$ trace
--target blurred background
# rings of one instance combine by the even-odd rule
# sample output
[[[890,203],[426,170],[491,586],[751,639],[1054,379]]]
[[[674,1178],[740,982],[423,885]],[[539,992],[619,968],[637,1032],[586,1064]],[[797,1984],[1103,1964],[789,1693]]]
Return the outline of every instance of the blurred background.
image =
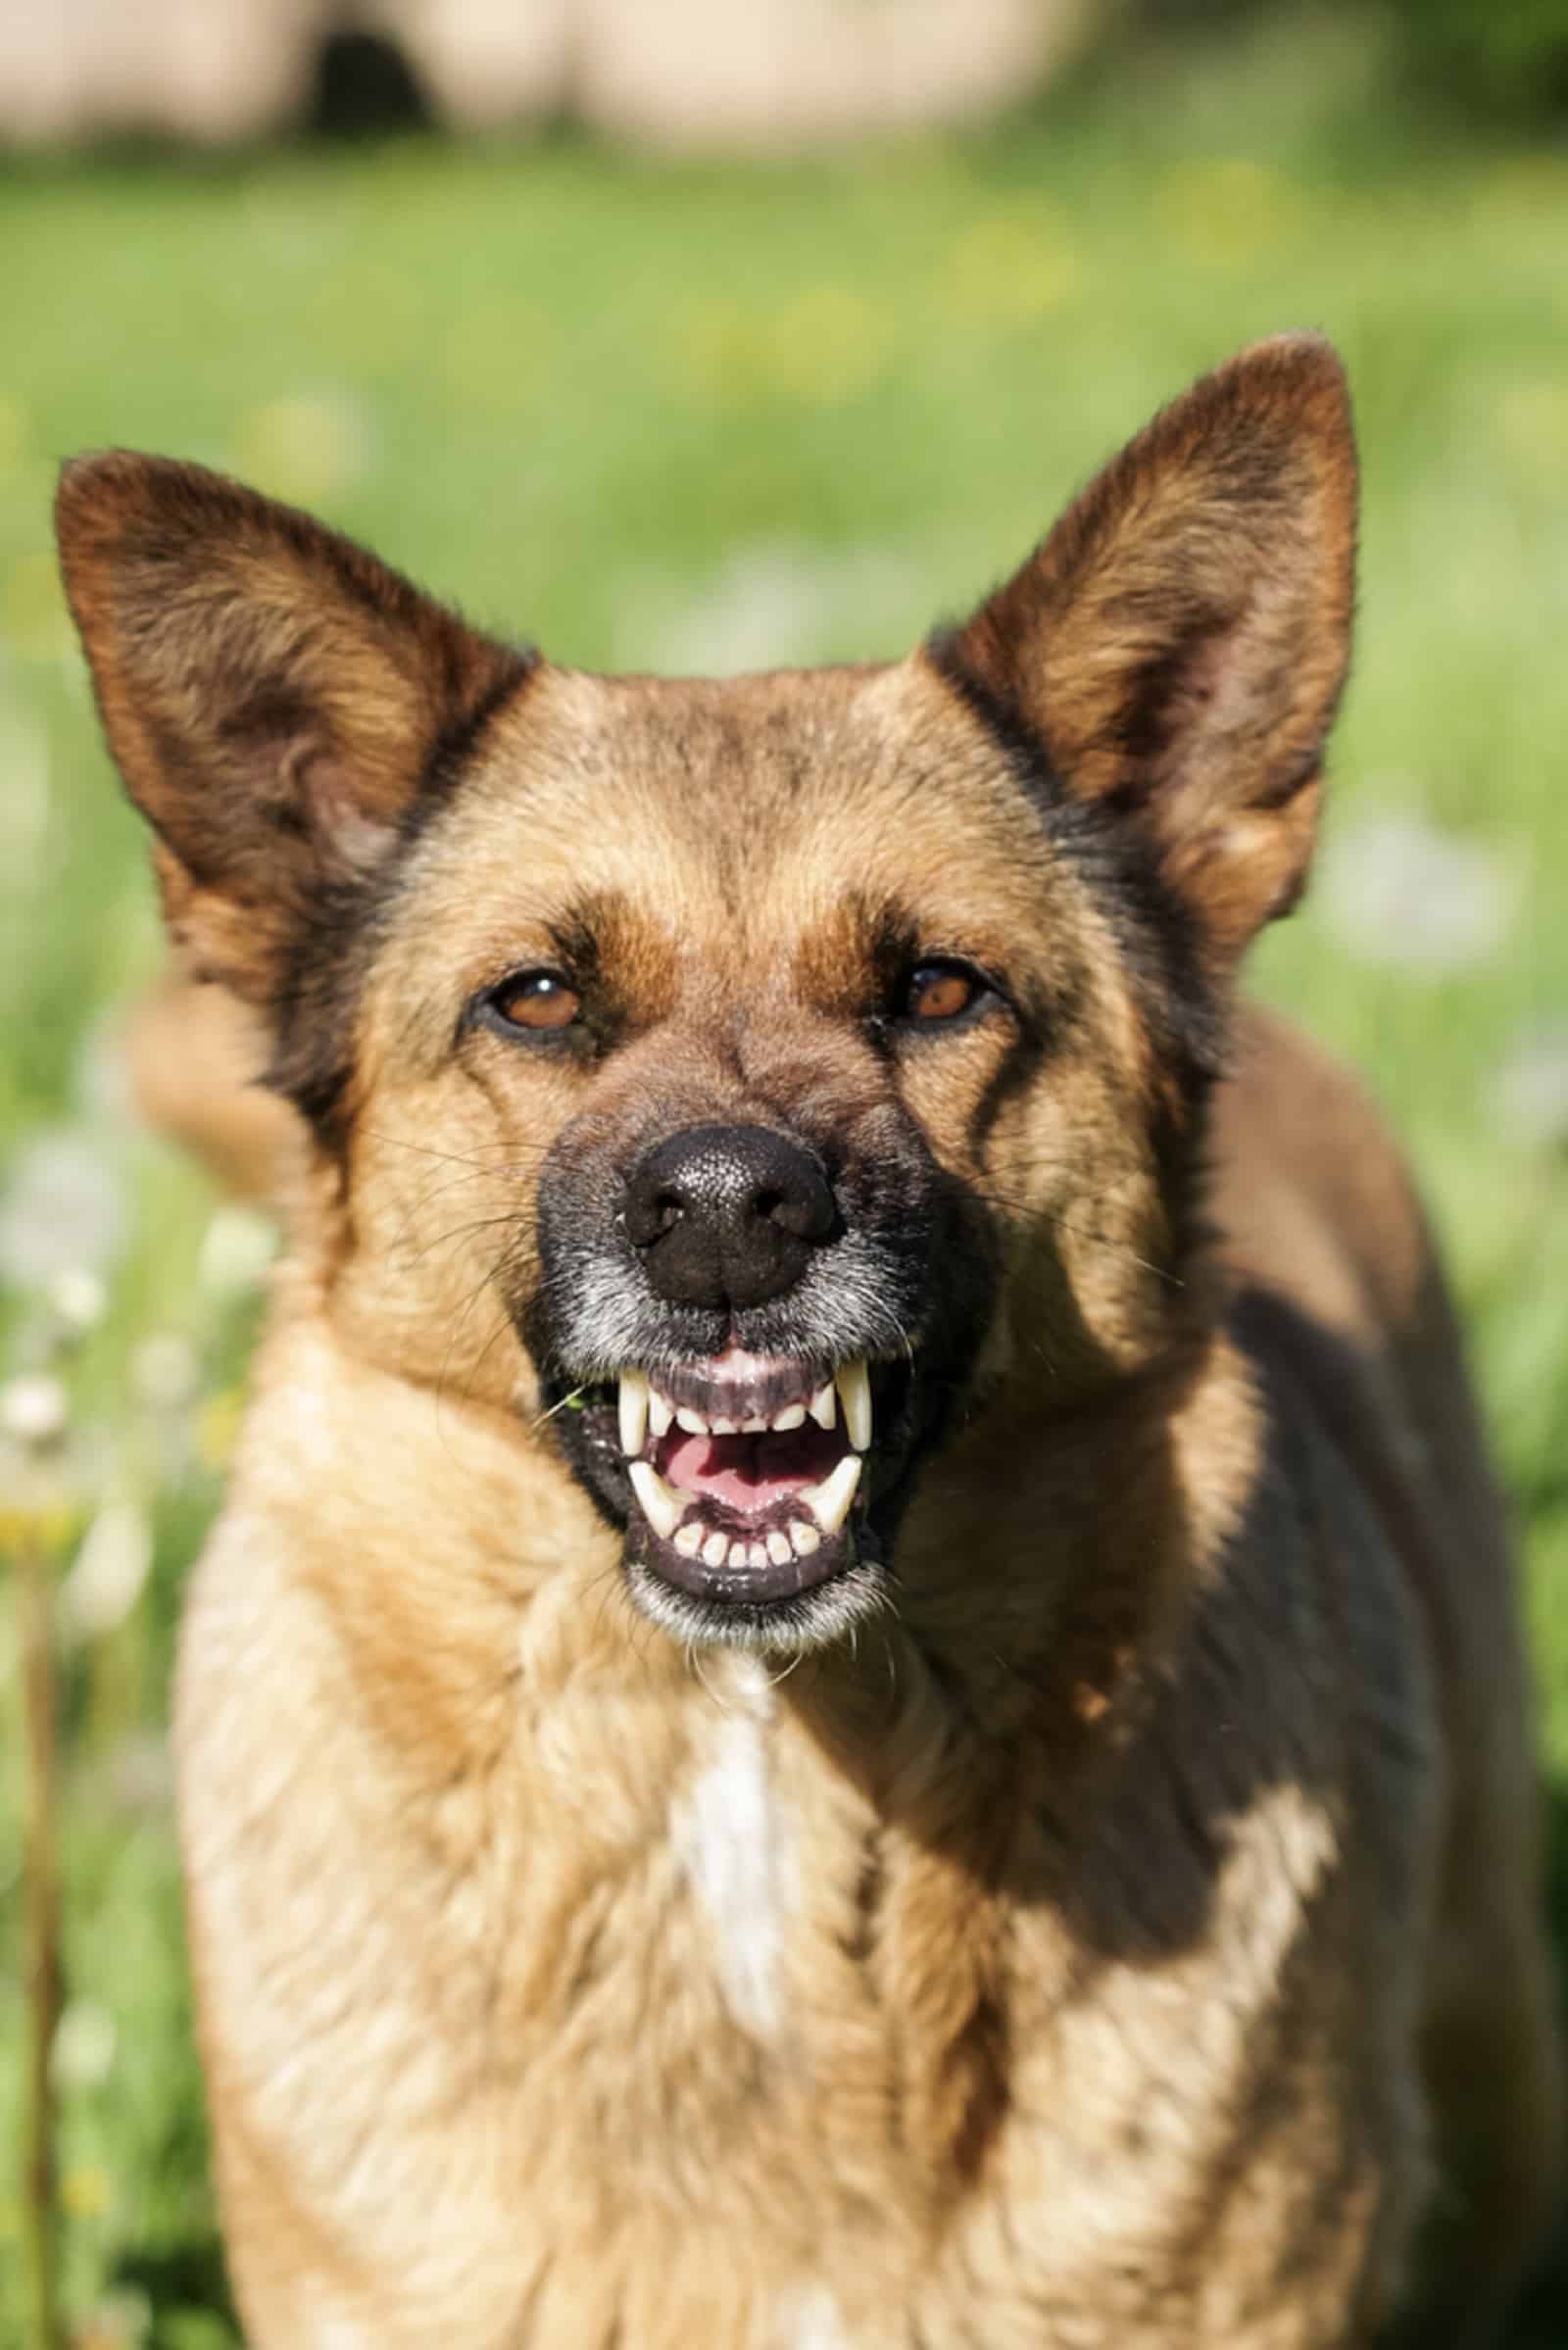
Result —
[[[1087,473],[1188,379],[1253,336],[1303,324],[1329,332],[1349,364],[1366,464],[1360,639],[1316,888],[1258,956],[1255,983],[1363,1065],[1409,1137],[1451,1254],[1523,1538],[1553,1824],[1568,1803],[1568,0],[1407,0],[1383,8],[1115,0],[8,0],[0,24],[0,2346],[43,2342],[32,2306],[56,2210],[61,2331],[76,2350],[215,2350],[235,2340],[214,2236],[182,1957],[163,1721],[178,1591],[220,1490],[273,1238],[265,1214],[220,1197],[132,1118],[122,1061],[124,1012],[160,962],[142,842],[110,772],[54,573],[47,511],[60,457],[112,442],[194,457],[317,510],[487,623],[581,663],[703,670],[900,651],[1014,563]],[[1568,2259],[1523,2319],[1515,2344],[1568,2344]],[[34,1964],[59,1867],[65,1925],[60,1996]],[[51,1684],[59,1710],[55,1775],[36,1734]],[[31,2130],[41,2081],[58,2124],[53,2150]]]

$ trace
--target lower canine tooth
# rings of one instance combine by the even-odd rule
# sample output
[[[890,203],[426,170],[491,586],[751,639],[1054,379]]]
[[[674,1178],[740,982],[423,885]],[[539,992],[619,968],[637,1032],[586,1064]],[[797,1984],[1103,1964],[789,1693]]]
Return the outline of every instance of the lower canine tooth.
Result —
[[[801,1488],[796,1497],[808,1508],[823,1534],[832,1535],[838,1532],[847,1516],[858,1484],[862,1464],[858,1453],[850,1453],[841,1458],[827,1479],[817,1486]]]
[[[703,1530],[700,1520],[693,1518],[680,1526],[673,1538],[673,1545],[677,1552],[689,1558],[695,1557],[701,1547],[703,1540]]]
[[[711,1568],[721,1567],[728,1557],[729,1545],[727,1538],[720,1532],[715,1531],[708,1536],[702,1546],[703,1561]]]
[[[872,1408],[867,1364],[862,1358],[842,1366],[836,1374],[837,1385],[843,1402],[845,1427],[851,1443],[858,1452],[863,1452],[870,1445],[872,1431]]]
[[[807,1556],[820,1546],[822,1537],[815,1526],[807,1521],[798,1520],[789,1522],[788,1534],[795,1553],[800,1556]]]
[[[649,1462],[635,1459],[629,1466],[630,1481],[642,1510],[657,1534],[667,1540],[672,1537],[683,1515],[685,1501],[667,1486]]]
[[[634,1369],[624,1369],[620,1376],[618,1394],[619,1440],[622,1451],[629,1459],[634,1459],[643,1452],[649,1414],[650,1389],[646,1375]]]

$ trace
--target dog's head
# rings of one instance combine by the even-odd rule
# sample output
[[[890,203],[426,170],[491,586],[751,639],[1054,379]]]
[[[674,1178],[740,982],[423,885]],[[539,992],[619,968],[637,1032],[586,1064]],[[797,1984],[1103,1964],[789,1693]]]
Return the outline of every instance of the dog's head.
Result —
[[[58,515],[66,574],[115,756],[153,830],[168,920],[190,964],[257,1007],[272,1042],[268,1082],[296,1104],[316,1141],[316,1227],[303,1238],[341,1330],[384,1363],[537,1420],[624,1539],[632,1593],[680,1635],[797,1645],[831,1637],[888,1595],[897,1526],[927,1459],[981,1415],[1037,1412],[1148,1363],[1176,1326],[1204,1089],[1219,1065],[1234,968],[1255,928],[1294,902],[1310,853],[1323,740],[1343,678],[1351,600],[1354,466],[1343,376],[1325,345],[1291,338],[1247,353],[1169,408],[1079,499],[1022,570],[968,620],[899,664],[695,683],[591,677],[492,643],[314,521],[192,466],[118,454],[69,467]]]

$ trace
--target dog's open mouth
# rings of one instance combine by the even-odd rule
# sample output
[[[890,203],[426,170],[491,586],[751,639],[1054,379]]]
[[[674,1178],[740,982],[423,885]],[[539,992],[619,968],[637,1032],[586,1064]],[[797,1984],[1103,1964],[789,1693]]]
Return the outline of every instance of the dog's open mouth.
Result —
[[[572,1461],[607,1513],[625,1528],[624,1564],[632,1596],[647,1613],[685,1640],[796,1649],[832,1640],[892,1597],[888,1550],[925,1437],[923,1388],[912,1352],[891,1360],[761,1355],[732,1344],[715,1355],[624,1368],[620,1376],[562,1393],[550,1415]]]
[[[720,1355],[650,1374],[628,1366],[618,1384],[618,1435],[641,1525],[643,1556],[666,1580],[700,1597],[766,1602],[804,1591],[836,1574],[854,1555],[855,1522],[867,1497],[866,1461],[874,1429],[869,1365],[862,1359],[830,1369],[796,1359],[756,1356],[733,1346]]]

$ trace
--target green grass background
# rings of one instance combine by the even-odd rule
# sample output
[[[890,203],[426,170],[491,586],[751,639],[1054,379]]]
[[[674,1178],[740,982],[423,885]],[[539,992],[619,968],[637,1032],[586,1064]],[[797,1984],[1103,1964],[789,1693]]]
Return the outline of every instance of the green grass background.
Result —
[[[1017,559],[1087,471],[1187,379],[1251,337],[1300,323],[1331,333],[1350,367],[1366,465],[1359,654],[1334,758],[1333,871],[1353,881],[1384,821],[1423,827],[1484,902],[1474,936],[1439,967],[1417,949],[1423,906],[1348,937],[1323,892],[1264,946],[1256,981],[1367,1069],[1410,1140],[1449,1246],[1525,1544],[1547,1773],[1568,1790],[1568,154],[1467,140],[1396,105],[1370,33],[1331,23],[1163,55],[1077,88],[1004,130],[787,165],[661,164],[564,139],[462,150],[431,140],[206,162],[161,157],[0,165],[0,1137],[15,1189],[40,1138],[101,1184],[81,1244],[107,1284],[108,1314],[68,1361],[74,1428],[51,1496],[0,1495],[0,1527],[48,1538],[64,1574],[106,1494],[152,1526],[153,1568],[129,1610],[65,1639],[71,2025],[62,2065],[70,2311],[81,2344],[201,2350],[231,2340],[212,2232],[160,1730],[178,1588],[215,1498],[256,1304],[202,1180],[131,1130],[115,1091],[114,1019],[159,957],[141,841],[113,782],[53,578],[47,510],[58,458],[111,442],[195,456],[316,508],[469,611],[577,662],[663,666],[897,652]],[[23,2340],[15,2179],[23,2013],[17,1958],[22,1784],[9,1584],[0,1582],[0,2346]],[[25,1369],[47,1346],[47,1312],[23,1247],[0,1310],[0,1370]],[[1516,2340],[1568,2345],[1568,2287],[1546,2283]],[[1547,1074],[1531,1117],[1508,1077],[1533,1053]]]

